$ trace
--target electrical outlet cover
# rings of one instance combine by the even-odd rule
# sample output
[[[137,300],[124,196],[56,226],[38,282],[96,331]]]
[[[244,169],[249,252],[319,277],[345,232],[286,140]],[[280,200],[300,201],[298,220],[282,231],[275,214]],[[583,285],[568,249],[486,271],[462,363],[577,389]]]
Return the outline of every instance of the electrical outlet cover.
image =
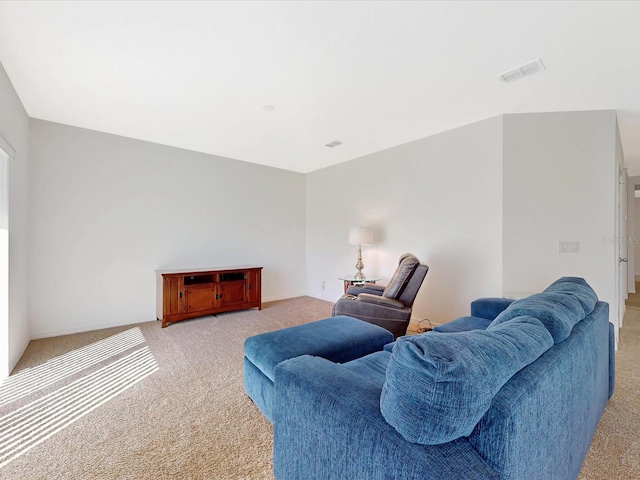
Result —
[[[559,241],[559,245],[558,249],[559,253],[578,253],[579,251],[579,241]]]

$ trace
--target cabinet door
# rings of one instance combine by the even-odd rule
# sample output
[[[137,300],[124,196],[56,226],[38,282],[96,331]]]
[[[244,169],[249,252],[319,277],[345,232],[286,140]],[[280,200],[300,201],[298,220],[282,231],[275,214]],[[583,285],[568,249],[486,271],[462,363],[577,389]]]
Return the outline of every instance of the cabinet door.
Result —
[[[207,284],[209,285],[201,285],[185,287],[185,297],[186,307],[185,311],[188,313],[202,311],[208,311],[215,307],[216,299],[216,289],[215,285]]]
[[[252,304],[261,301],[261,270],[250,270],[247,275],[247,302]]]
[[[163,317],[184,313],[184,308],[181,285],[181,277],[177,276],[165,276],[163,279]]]
[[[219,295],[220,307],[224,307],[243,304],[247,302],[246,297],[245,280],[237,280],[239,281],[221,282],[219,286],[220,291]]]

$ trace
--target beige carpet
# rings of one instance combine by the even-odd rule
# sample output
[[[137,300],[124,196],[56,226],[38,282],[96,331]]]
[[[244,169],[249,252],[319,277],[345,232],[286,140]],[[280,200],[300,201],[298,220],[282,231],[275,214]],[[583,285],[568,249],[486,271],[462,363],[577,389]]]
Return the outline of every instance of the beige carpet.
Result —
[[[265,304],[262,312],[255,309],[175,323],[162,330],[156,321],[137,324],[146,339],[145,343],[126,351],[16,402],[0,407],[1,416],[113,361],[142,346],[149,347],[159,367],[157,371],[9,463],[0,470],[1,479],[272,479],[271,466],[272,428],[244,393],[242,385],[242,346],[245,338],[254,334],[330,316],[331,303],[305,297],[288,300]],[[131,328],[131,326],[31,342],[16,371],[38,365],[48,360]]]
[[[636,480],[640,479],[640,314],[640,307],[627,307],[616,356],[616,381],[614,393],[607,405],[582,468],[579,480]]]
[[[629,306],[640,307],[640,293],[632,293],[628,295],[628,297],[625,302],[627,306]],[[635,284],[636,292],[640,292],[640,282],[636,280]]]
[[[245,395],[242,388],[242,342],[250,335],[326,317],[330,314],[331,303],[306,297],[294,299],[266,304],[262,311],[249,310],[177,323],[163,329],[155,322],[31,342],[13,377],[38,373],[38,366],[51,359],[83,349],[77,356],[86,362],[64,373],[66,377],[58,380],[47,374],[52,383],[45,388],[0,406],[0,420],[16,413],[19,407],[31,405],[71,384],[127,358],[133,352],[148,347],[159,368],[122,392],[14,459],[0,470],[1,479],[272,479],[271,466],[272,428]],[[638,391],[640,384],[640,309],[629,308],[621,338],[616,391],[605,412],[582,472],[580,479],[640,479],[638,432],[640,428]],[[138,343],[132,346],[121,341],[114,355],[104,358],[87,350],[92,345],[100,347],[118,334]],[[137,340],[128,333],[136,326],[145,338]]]

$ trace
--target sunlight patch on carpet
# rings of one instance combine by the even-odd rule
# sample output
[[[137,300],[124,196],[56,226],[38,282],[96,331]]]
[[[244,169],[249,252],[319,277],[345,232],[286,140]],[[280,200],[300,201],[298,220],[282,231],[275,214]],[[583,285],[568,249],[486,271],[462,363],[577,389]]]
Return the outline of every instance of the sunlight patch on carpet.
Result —
[[[69,384],[0,418],[0,468],[73,423],[150,375],[160,369],[148,347],[144,347]]]
[[[16,400],[72,375],[86,368],[101,362],[146,341],[139,328],[135,327],[92,344],[51,359],[45,363],[36,367],[25,369],[5,379],[0,386],[0,406]]]

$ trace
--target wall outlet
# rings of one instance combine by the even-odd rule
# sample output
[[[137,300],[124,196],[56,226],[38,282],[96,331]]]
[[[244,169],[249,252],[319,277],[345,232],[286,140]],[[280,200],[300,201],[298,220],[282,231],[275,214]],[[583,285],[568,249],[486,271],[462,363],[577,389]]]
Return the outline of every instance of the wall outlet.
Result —
[[[559,245],[558,249],[559,253],[578,253],[579,251],[579,241],[559,241]]]

